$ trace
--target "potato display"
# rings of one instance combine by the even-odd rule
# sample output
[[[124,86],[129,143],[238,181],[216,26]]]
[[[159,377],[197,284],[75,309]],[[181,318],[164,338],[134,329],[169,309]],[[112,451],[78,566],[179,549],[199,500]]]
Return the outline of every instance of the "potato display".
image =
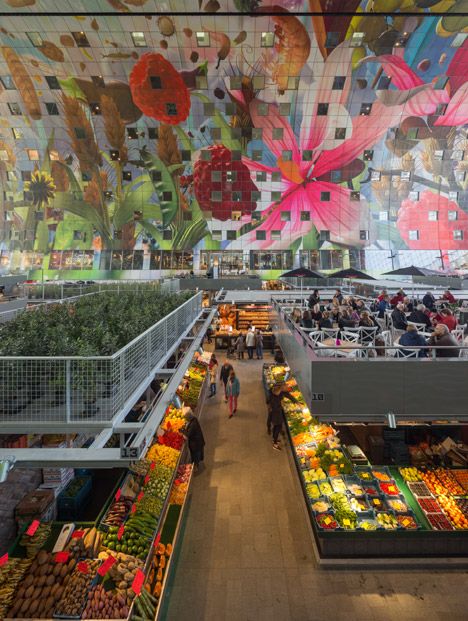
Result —
[[[60,600],[54,610],[54,616],[67,617],[76,617],[80,616],[84,606],[90,585],[96,574],[100,561],[87,559],[81,562],[83,564],[77,564],[63,592]]]

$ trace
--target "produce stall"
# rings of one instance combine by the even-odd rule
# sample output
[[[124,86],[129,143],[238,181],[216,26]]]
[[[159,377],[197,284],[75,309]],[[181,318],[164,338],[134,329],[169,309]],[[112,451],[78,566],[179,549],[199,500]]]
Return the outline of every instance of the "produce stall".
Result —
[[[205,396],[207,366],[194,359],[179,389],[173,405],[169,406],[145,458],[133,463],[108,498],[103,498],[102,510],[95,522],[25,520],[23,530],[9,551],[0,560],[0,619],[130,619],[151,621],[158,617],[160,602],[166,598],[167,578],[192,475],[192,465],[186,463],[185,439],[181,432],[184,422],[185,407],[190,406],[196,415]],[[87,490],[89,477],[81,476],[72,481],[68,497],[66,488],[64,498],[74,500]]]
[[[227,304],[223,303],[218,306],[218,313],[219,317],[214,334],[216,349],[228,348],[232,343],[241,333],[245,334],[251,326],[261,330],[263,334],[264,349],[268,349],[272,347],[274,337],[270,327],[271,306],[262,304]]]
[[[266,393],[276,383],[284,381],[295,402],[285,399],[282,404],[287,424],[289,438],[320,557],[325,563],[327,559],[393,559],[397,558],[466,559],[468,552],[468,518],[467,471],[443,468],[397,467],[366,463],[353,464],[353,451],[341,442],[337,429],[330,424],[322,424],[312,416],[288,367],[284,365],[264,365],[263,381]]]

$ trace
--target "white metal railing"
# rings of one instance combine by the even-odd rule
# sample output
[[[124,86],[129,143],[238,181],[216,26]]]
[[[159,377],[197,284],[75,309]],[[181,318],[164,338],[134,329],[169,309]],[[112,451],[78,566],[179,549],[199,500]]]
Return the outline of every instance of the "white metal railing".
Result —
[[[99,422],[110,421],[119,413],[132,395],[167,357],[179,340],[195,321],[202,310],[202,293],[199,292],[124,347],[111,356],[0,357],[0,422],[20,424],[37,423]]]
[[[39,300],[64,299],[81,295],[88,293],[106,291],[112,290],[118,292],[131,290],[132,291],[139,291],[151,289],[174,293],[180,291],[180,284],[179,279],[166,279],[164,280],[150,280],[146,281],[136,280],[124,280],[104,281],[80,284],[63,282],[62,283],[50,282],[27,284],[23,284],[25,297],[31,300]]]

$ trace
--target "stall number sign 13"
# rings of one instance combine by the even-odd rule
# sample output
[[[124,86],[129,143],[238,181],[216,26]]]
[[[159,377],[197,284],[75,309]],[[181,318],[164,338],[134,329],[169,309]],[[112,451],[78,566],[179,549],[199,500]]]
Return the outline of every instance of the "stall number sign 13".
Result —
[[[314,401],[325,401],[325,397],[324,393],[312,393],[312,397],[311,400]]]
[[[131,459],[135,460],[139,459],[141,452],[141,451],[140,447],[121,447],[120,451],[120,455],[122,459]]]

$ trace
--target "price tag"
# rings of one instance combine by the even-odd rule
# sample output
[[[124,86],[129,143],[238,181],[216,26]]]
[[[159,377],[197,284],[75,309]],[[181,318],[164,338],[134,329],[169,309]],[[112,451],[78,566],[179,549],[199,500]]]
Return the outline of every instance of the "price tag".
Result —
[[[389,489],[389,491],[393,492],[395,491],[395,487],[392,485],[390,485],[388,489]]]
[[[406,517],[403,521],[403,525],[406,526],[410,524],[412,522],[407,518]]]
[[[115,496],[115,500],[118,501],[119,501],[119,500],[121,496],[121,489],[119,488],[116,493]]]
[[[178,486],[181,484],[181,480],[179,479],[175,479],[174,484]]]
[[[0,557],[0,566],[3,566],[8,563],[9,558],[8,553],[5,553],[4,555]]]
[[[150,480],[150,475],[148,475],[150,474],[146,475],[144,481],[144,485],[147,485]]]
[[[138,569],[135,574],[135,576],[131,586],[132,590],[134,591],[136,595],[140,595],[145,579],[145,575],[142,570]]]
[[[84,531],[82,530],[75,530],[73,533],[71,538],[74,539],[80,539],[83,537],[84,533]]]
[[[38,520],[33,520],[32,522],[26,531],[26,535],[31,536],[33,536],[36,532],[40,524],[40,521]]]
[[[156,465],[155,462],[151,462],[150,466],[150,470],[154,470]]]
[[[159,544],[161,537],[161,532],[159,532],[156,537],[154,542],[154,546],[156,549]]]
[[[347,519],[343,519],[343,524],[346,526],[351,526],[351,524],[350,520],[346,518]]]
[[[331,519],[328,517],[327,516],[324,520],[324,523],[327,525],[331,523]]]
[[[77,565],[77,569],[80,573],[84,574],[88,574],[89,572],[89,568],[88,564],[84,561],[80,561]]]
[[[137,501],[140,502],[144,496],[144,492],[142,491],[138,494],[137,499]]]
[[[116,562],[116,560],[113,556],[109,556],[103,563],[99,568],[97,572],[100,576],[105,576],[107,573]]]
[[[125,528],[123,523],[119,528],[117,534],[117,539],[120,541],[122,538]]]
[[[136,511],[137,507],[135,503],[133,503],[131,507],[131,512],[133,515]]]
[[[55,562],[60,563],[65,563],[69,560],[70,552],[66,551],[61,551],[56,553],[55,558]]]

